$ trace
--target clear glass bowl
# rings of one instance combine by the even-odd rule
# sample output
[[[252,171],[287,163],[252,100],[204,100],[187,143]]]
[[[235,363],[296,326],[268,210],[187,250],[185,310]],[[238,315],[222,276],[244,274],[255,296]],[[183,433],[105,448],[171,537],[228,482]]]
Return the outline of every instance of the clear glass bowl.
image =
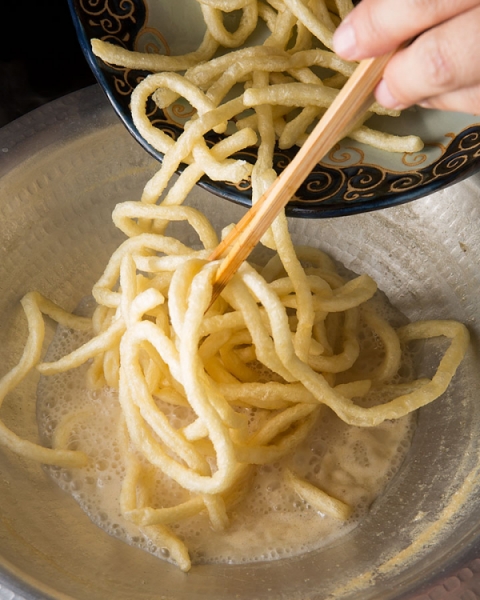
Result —
[[[394,305],[410,318],[456,318],[469,325],[473,344],[447,395],[420,411],[412,448],[401,469],[358,528],[327,547],[296,558],[246,565],[197,565],[187,574],[111,537],[92,524],[76,503],[55,485],[41,467],[0,448],[0,598],[97,600],[102,599],[317,600],[329,598],[391,599],[420,597],[420,589],[430,598],[443,589],[444,598],[475,589],[480,552],[480,496],[478,488],[480,421],[478,351],[480,312],[478,293],[480,289],[480,179],[476,176],[453,187],[407,205],[356,216],[322,220],[290,220],[294,240],[321,246],[353,271],[373,275]],[[159,165],[129,136],[97,86],[75,93],[21,118],[0,131],[0,364],[3,373],[19,358],[27,332],[19,300],[26,291],[36,289],[71,310],[90,290],[122,236],[114,227],[109,216],[116,202],[138,199],[145,182]],[[35,376],[6,399],[1,416],[18,434],[34,439],[38,436],[35,419]],[[188,202],[202,209],[220,227],[238,219],[245,210],[196,187]]]

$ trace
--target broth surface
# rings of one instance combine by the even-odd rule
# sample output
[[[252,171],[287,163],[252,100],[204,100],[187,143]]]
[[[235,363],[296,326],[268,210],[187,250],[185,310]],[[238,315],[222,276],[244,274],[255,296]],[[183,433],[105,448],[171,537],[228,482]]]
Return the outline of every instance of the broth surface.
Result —
[[[361,428],[347,425],[325,406],[307,439],[299,446],[294,454],[272,464],[258,467],[252,479],[245,482],[245,496],[229,511],[230,527],[221,533],[213,530],[205,514],[201,513],[172,526],[172,530],[186,543],[194,563],[244,563],[277,559],[301,554],[323,546],[354,528],[397,471],[407,454],[414,429],[415,417],[410,415],[396,421],[387,421],[377,427]],[[120,411],[117,391],[106,387],[100,390],[86,389],[86,365],[76,370],[41,379],[38,389],[37,405],[39,425],[43,439],[50,444],[56,426],[63,418],[75,419],[70,448],[84,451],[90,458],[88,468],[71,470],[47,467],[52,477],[63,490],[72,495],[93,522],[108,533],[168,561],[168,550],[153,545],[136,526],[122,517],[119,504],[121,485],[125,472],[118,440]],[[318,512],[296,494],[284,480],[283,471],[285,467],[293,468],[294,472],[355,509],[346,523]],[[171,506],[187,499],[186,491],[159,471],[156,476],[154,505]],[[59,326],[48,352],[47,361],[66,354],[88,340],[86,335]],[[383,350],[366,327],[360,335],[367,358],[359,365],[365,378],[378,364]],[[405,319],[390,306],[384,296],[378,293],[370,304],[393,324],[404,323]],[[174,426],[181,427],[189,423],[192,417],[188,408],[163,404],[162,408]],[[408,355],[401,370],[406,379],[412,378],[412,360]],[[382,403],[390,398],[371,394],[361,402]],[[248,409],[251,422],[256,424],[262,417],[262,410]],[[80,312],[88,312],[93,301],[86,299],[80,307]]]

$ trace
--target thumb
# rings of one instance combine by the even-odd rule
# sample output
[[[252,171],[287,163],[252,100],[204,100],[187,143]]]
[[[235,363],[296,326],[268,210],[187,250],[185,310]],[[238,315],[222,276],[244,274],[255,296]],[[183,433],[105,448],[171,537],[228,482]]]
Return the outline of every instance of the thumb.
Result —
[[[427,0],[420,1],[412,0],[362,0],[359,5],[354,8],[337,29],[334,35],[333,42],[334,51],[346,60],[359,60],[383,54],[395,49],[402,43],[417,36],[421,33],[461,13],[469,10],[478,4],[480,0],[458,0],[453,1]]]

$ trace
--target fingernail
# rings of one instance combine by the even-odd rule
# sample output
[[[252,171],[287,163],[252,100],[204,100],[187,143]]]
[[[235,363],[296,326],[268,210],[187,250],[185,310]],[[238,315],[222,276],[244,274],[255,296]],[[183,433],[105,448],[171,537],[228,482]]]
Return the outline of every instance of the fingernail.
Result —
[[[356,37],[354,28],[346,18],[336,30],[333,37],[333,44],[335,52],[346,59],[350,59],[355,57],[356,47]]]
[[[375,95],[377,102],[386,108],[394,109],[399,110],[404,109],[406,105],[401,104],[392,94],[385,79],[382,79],[378,85],[375,91]]]
[[[433,107],[432,103],[428,100],[424,100],[420,102],[419,101],[418,105],[423,108],[429,109],[433,108]]]

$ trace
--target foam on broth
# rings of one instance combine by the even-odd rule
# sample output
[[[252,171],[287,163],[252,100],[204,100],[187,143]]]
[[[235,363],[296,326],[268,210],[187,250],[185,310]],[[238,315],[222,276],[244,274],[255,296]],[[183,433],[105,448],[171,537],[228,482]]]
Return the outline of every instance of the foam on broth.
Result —
[[[176,524],[171,528],[187,543],[193,563],[244,563],[290,557],[321,547],[349,531],[357,525],[401,465],[409,448],[415,420],[412,415],[371,428],[362,428],[346,425],[327,408],[320,411],[315,427],[294,454],[272,464],[258,467],[252,479],[245,482],[246,496],[229,511],[230,527],[222,532],[213,531],[205,512]],[[105,388],[98,390],[86,389],[86,365],[76,370],[41,379],[38,389],[37,404],[39,428],[46,443],[51,442],[56,425],[68,415],[77,414],[69,448],[84,451],[90,458],[87,468],[70,470],[54,467],[47,468],[52,477],[63,490],[72,495],[93,522],[108,533],[168,561],[168,551],[155,545],[121,515],[119,504],[121,485],[125,472],[120,449],[118,424],[120,412],[116,390]],[[345,523],[319,513],[299,497],[284,481],[283,470],[288,466],[297,474],[354,508],[351,518]],[[158,471],[156,475],[155,502],[158,506],[171,506],[188,498],[187,493],[177,484]],[[70,352],[89,338],[84,335],[59,326],[45,360],[52,360]],[[366,329],[361,334],[361,343],[368,352],[368,359],[363,361],[361,366],[365,379],[381,358],[381,348],[372,334]],[[191,421],[192,416],[188,408],[163,404],[163,408],[173,426],[182,427]],[[406,321],[387,302],[383,296],[377,294],[372,305],[395,325]],[[401,371],[408,379],[412,378],[411,358],[407,357]],[[261,420],[261,409],[250,409],[251,423]],[[390,398],[371,395],[365,401],[371,403],[384,402]],[[85,300],[80,312],[89,310],[90,300]]]

